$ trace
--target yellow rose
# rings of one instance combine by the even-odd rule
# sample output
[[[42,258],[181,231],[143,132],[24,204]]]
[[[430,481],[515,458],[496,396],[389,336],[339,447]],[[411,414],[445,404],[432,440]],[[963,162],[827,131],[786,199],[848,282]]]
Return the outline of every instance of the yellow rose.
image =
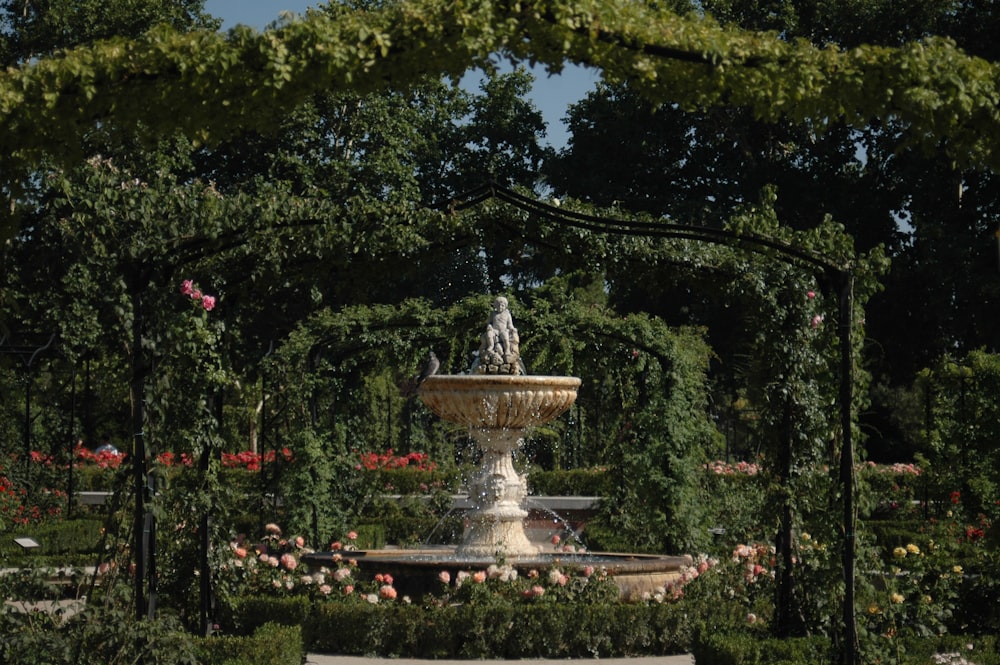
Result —
[[[906,551],[911,554],[917,555],[921,554],[920,553],[919,547],[911,543],[906,546]]]
[[[893,551],[893,556],[896,558],[905,558],[907,554],[907,550],[902,547],[896,547]]]
[[[895,604],[901,604],[904,600],[904,595],[897,593],[893,593],[890,597],[891,602]]]
[[[874,615],[878,614],[880,613],[880,609],[878,605],[873,603],[873,604],[869,605],[868,610],[869,614]]]

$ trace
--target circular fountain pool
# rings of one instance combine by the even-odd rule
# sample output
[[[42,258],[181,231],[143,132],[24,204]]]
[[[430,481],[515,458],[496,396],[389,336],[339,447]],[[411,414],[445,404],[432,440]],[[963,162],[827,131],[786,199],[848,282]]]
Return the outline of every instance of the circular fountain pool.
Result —
[[[335,567],[339,558],[356,561],[359,572],[368,580],[379,574],[390,574],[398,591],[416,600],[425,594],[441,590],[439,575],[442,571],[448,571],[453,579],[458,571],[484,570],[496,562],[495,558],[460,556],[453,547],[413,550],[363,550],[337,553],[326,552],[303,555],[302,561],[313,567]],[[599,553],[542,553],[505,558],[504,562],[517,569],[519,575],[527,575],[532,569],[543,575],[552,568],[579,572],[589,566],[597,570],[603,569],[617,586],[622,600],[637,600],[647,593],[652,593],[680,577],[683,567],[691,565],[691,556],[672,556],[626,553]]]

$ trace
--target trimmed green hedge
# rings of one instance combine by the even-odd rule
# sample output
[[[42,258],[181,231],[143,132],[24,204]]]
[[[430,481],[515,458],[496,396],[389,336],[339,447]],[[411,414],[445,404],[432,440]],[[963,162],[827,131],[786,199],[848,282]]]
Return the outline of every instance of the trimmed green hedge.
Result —
[[[87,554],[97,553],[104,524],[102,519],[79,519],[63,520],[12,529],[9,534],[0,539],[0,558],[19,561],[32,556]],[[27,551],[14,542],[14,538],[24,536],[34,538],[40,546]]]
[[[301,627],[292,625],[282,625],[275,623],[264,623],[251,636],[217,636],[198,640],[196,647],[198,655],[198,661],[204,665],[301,665],[305,655]]]
[[[991,635],[979,636],[947,635],[939,637],[922,639],[908,639],[903,641],[901,664],[906,665],[922,665],[935,662],[932,657],[937,654],[953,654],[952,660],[938,659],[944,664],[961,662],[957,658],[962,658],[977,665],[1000,665],[1000,643],[997,636]]]
[[[433,471],[408,468],[389,468],[363,472],[380,491],[392,494],[408,494],[423,495],[433,491],[457,492],[461,485],[463,475],[467,470],[456,468],[446,470],[438,469]]]
[[[608,473],[602,469],[587,469],[557,470],[547,471],[533,468],[528,475],[528,484],[532,494],[546,496],[601,496],[607,493]]]
[[[692,652],[698,665],[802,665],[812,663],[835,663],[835,654],[828,639],[820,637],[779,639],[757,634],[743,633],[726,634],[714,633],[705,636],[694,645]]]
[[[586,604],[558,604],[554,603],[461,605],[430,608],[397,603],[314,603],[304,598],[283,599],[247,598],[231,611],[230,619],[241,632],[253,630],[264,621],[301,626],[308,651],[382,657],[485,659],[626,657],[687,652],[691,639],[684,616],[677,605]]]

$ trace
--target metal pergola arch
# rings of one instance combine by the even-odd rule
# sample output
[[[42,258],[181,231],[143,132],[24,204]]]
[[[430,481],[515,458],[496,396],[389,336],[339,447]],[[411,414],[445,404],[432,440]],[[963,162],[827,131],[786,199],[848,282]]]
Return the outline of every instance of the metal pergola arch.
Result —
[[[565,227],[588,230],[596,233],[669,239],[676,238],[727,246],[756,254],[772,253],[784,262],[811,270],[816,276],[821,288],[836,298],[838,306],[837,333],[841,352],[839,360],[839,415],[842,433],[842,444],[839,465],[839,479],[843,489],[843,518],[844,546],[842,556],[842,575],[845,588],[843,607],[842,662],[848,665],[856,665],[860,655],[855,615],[856,539],[853,415],[852,409],[854,376],[853,345],[854,266],[849,263],[840,263],[820,254],[800,249],[771,238],[719,229],[674,223],[616,219],[572,211],[526,196],[495,182],[488,182],[454,197],[440,208],[456,213],[471,209],[491,199],[495,199]]]

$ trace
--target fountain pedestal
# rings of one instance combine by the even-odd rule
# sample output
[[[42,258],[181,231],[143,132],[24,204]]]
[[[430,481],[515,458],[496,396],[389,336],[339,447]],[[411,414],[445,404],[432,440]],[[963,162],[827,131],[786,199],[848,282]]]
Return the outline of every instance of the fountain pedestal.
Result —
[[[468,528],[457,551],[460,556],[482,557],[503,554],[508,556],[528,552],[536,552],[525,533],[524,526],[528,511],[522,508],[522,503],[527,493],[525,479],[513,469],[512,454],[521,444],[521,432],[514,430],[496,430],[474,431],[473,436],[483,455],[478,474],[468,482],[469,498],[474,508],[468,515]]]

